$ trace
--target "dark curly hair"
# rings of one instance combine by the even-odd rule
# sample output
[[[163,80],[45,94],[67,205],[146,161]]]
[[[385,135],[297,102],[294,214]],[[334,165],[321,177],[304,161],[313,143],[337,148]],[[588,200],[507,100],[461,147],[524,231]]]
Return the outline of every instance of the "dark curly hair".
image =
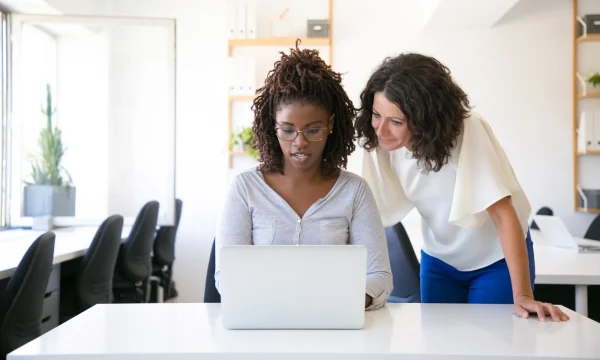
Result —
[[[398,105],[407,118],[407,124],[411,133],[410,148],[414,157],[425,172],[438,171],[447,163],[458,137],[462,130],[463,120],[468,117],[471,108],[466,93],[453,81],[449,69],[434,58],[414,53],[403,53],[396,57],[387,57],[371,76],[360,96],[361,105],[355,125],[360,145],[370,152],[378,146],[378,139],[371,123],[374,94],[382,91],[388,100]]]
[[[290,55],[280,52],[281,56],[280,60],[276,61],[272,70],[268,73],[264,86],[257,90],[257,96],[254,100],[252,107],[254,114],[254,121],[252,129],[254,134],[253,147],[259,151],[259,170],[269,173],[279,172],[283,175],[283,156],[275,129],[275,115],[281,106],[288,105],[292,103],[300,103],[320,106],[330,115],[335,114],[333,131],[328,137],[323,152],[321,163],[321,172],[323,176],[332,176],[341,168],[346,168],[348,156],[355,150],[353,121],[357,111],[341,85],[341,74],[335,72],[320,58],[318,50],[298,49],[299,40],[297,40],[295,49],[290,48]]]

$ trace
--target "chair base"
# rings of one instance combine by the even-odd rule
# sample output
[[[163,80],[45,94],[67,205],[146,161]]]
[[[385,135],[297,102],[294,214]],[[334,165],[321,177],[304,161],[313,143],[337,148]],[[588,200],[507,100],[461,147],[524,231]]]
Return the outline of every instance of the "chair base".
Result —
[[[112,303],[149,303],[150,287],[150,283],[148,280],[134,283],[124,280],[118,279],[113,279],[113,289],[112,289],[114,298]]]

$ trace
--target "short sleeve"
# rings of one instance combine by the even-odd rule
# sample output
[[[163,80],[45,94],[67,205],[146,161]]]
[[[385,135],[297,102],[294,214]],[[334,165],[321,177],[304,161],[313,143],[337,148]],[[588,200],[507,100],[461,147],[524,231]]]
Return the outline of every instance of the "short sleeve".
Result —
[[[391,167],[390,153],[377,147],[374,151],[369,152],[364,150],[361,176],[366,180],[373,193],[378,208],[381,215],[381,219],[384,227],[393,226],[399,222],[414,208],[414,204],[408,199],[401,185],[397,175]]]
[[[457,174],[451,209],[448,222],[458,226],[472,228],[482,225],[489,217],[487,208],[499,200],[507,196],[511,197],[524,232],[528,226],[528,220],[531,213],[531,206],[520,185],[509,161],[504,151],[495,136],[489,124],[477,115],[473,115],[464,121],[464,128],[456,148],[452,161],[456,169]]]

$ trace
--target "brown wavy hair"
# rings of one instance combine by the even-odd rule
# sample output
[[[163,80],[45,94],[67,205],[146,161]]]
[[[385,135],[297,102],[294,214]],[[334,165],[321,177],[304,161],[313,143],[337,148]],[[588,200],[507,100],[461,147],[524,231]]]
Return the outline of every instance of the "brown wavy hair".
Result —
[[[388,100],[398,105],[407,118],[407,124],[411,134],[410,147],[414,157],[425,172],[438,171],[446,164],[462,130],[463,120],[468,117],[471,107],[466,93],[453,81],[449,69],[433,57],[412,53],[404,53],[398,56],[386,58],[371,76],[360,96],[361,106],[355,126],[360,145],[368,151],[374,150],[378,145],[378,140],[374,129],[371,124],[374,94],[382,91]]]
[[[268,73],[264,86],[257,90],[258,95],[254,100],[252,107],[254,114],[253,130],[254,138],[253,147],[259,151],[259,170],[269,173],[283,173],[283,156],[275,130],[275,114],[282,106],[294,103],[310,104],[322,107],[330,115],[335,114],[332,133],[327,137],[321,160],[321,172],[323,176],[332,176],[341,168],[346,168],[349,155],[355,150],[353,121],[356,116],[357,110],[343,88],[341,83],[342,75],[336,72],[320,58],[318,50],[305,49],[301,51],[298,47],[300,41],[297,40],[295,49],[291,47],[289,55],[280,51],[281,56],[280,60],[276,61],[272,70]]]

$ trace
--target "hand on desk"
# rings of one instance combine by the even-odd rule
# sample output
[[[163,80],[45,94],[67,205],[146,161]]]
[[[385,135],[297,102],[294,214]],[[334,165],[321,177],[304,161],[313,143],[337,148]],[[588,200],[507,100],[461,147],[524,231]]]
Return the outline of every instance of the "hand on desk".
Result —
[[[548,303],[544,303],[537,301],[533,298],[529,296],[520,296],[516,298],[513,311],[522,318],[528,318],[530,313],[537,313],[538,317],[541,321],[545,321],[545,316],[550,315],[553,321],[557,322],[569,320],[569,317],[560,310],[559,308]]]

